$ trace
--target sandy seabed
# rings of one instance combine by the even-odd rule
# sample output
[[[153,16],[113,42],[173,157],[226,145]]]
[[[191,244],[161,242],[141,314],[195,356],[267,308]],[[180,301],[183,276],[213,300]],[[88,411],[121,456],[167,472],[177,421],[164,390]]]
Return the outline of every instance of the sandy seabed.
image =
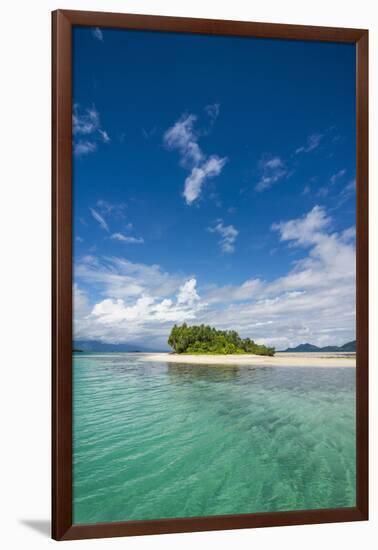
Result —
[[[292,353],[278,352],[272,357],[248,354],[244,355],[192,355],[165,353],[141,353],[140,358],[145,361],[177,363],[213,365],[229,365],[265,367],[267,366],[280,367],[356,367],[356,362],[355,353],[344,353],[338,352]]]

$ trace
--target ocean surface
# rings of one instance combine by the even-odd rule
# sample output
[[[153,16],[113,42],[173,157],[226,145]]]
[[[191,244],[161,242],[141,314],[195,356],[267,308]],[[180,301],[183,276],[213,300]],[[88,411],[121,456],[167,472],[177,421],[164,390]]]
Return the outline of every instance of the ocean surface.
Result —
[[[322,508],[355,506],[355,368],[309,368],[209,366],[142,362],[140,354],[122,353],[76,353],[74,357],[74,426],[73,435],[74,457],[74,523],[88,523]]]

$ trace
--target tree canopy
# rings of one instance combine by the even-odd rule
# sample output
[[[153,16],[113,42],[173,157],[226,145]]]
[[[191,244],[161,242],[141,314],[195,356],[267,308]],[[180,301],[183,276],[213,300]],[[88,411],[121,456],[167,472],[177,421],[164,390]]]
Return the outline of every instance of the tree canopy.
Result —
[[[273,356],[275,352],[275,348],[257,344],[249,338],[242,339],[237,332],[232,330],[222,331],[206,325],[188,326],[185,322],[180,326],[174,325],[168,339],[168,343],[176,353],[201,354],[243,354],[247,353],[252,354]]]

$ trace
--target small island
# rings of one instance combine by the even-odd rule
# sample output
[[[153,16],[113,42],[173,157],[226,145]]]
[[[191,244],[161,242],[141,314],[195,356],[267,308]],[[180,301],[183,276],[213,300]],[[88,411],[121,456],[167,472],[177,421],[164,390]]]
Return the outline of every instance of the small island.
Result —
[[[185,323],[180,326],[174,325],[168,339],[168,343],[177,354],[202,355],[206,354],[213,355],[222,355],[249,354],[267,356],[274,356],[275,352],[275,348],[257,344],[249,338],[242,339],[236,331],[232,330],[228,330],[224,331],[216,329],[207,325],[189,326]]]
[[[341,348],[333,352],[327,350],[316,353],[276,352],[275,348],[256,343],[250,338],[241,338],[235,330],[218,330],[207,325],[197,325],[189,326],[184,322],[181,326],[174,325],[168,338],[168,343],[173,351],[161,353],[141,353],[139,358],[143,361],[215,366],[220,365],[259,367],[355,367],[356,362],[355,353],[340,352]]]

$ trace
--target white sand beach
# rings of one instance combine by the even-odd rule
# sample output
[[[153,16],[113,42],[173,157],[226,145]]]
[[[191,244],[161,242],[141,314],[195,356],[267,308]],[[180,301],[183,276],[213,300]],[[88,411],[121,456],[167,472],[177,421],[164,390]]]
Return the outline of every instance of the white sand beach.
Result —
[[[202,365],[230,365],[247,366],[264,367],[268,366],[279,367],[356,367],[356,361],[355,353],[326,352],[312,353],[292,353],[278,352],[272,357],[248,354],[244,355],[192,355],[165,353],[143,353],[139,354],[140,358],[144,361],[178,363]]]

